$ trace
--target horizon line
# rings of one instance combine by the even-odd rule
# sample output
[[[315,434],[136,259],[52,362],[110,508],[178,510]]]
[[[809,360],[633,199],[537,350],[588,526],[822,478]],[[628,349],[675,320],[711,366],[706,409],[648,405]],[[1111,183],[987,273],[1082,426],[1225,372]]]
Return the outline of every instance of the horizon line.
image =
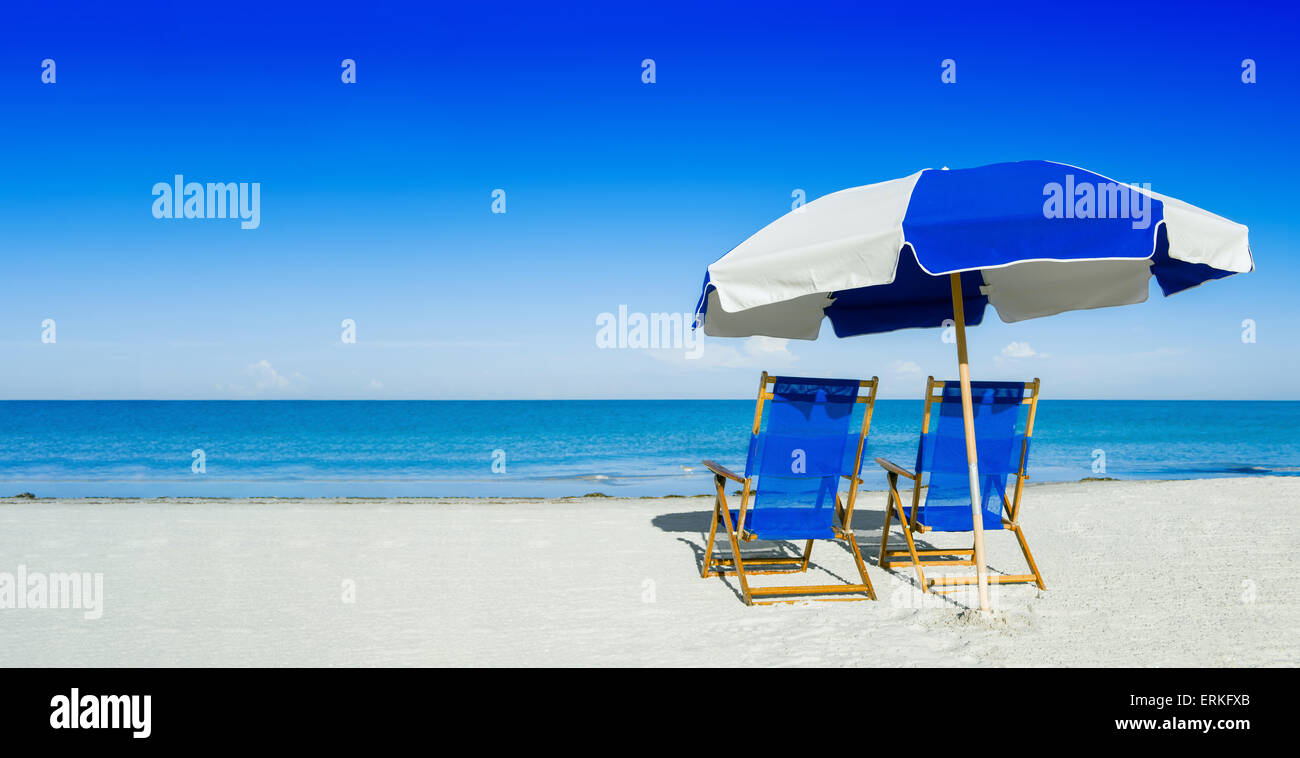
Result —
[[[241,402],[484,402],[681,402],[753,401],[753,397],[714,397],[700,398],[690,397],[668,398],[622,397],[542,398],[508,398],[0,398],[0,402]],[[1148,402],[1158,401],[1171,402],[1300,402],[1300,398],[1214,398],[1156,397],[1093,398],[1083,397],[1047,397],[1044,401]],[[924,401],[923,397],[880,397],[876,400],[889,400]]]

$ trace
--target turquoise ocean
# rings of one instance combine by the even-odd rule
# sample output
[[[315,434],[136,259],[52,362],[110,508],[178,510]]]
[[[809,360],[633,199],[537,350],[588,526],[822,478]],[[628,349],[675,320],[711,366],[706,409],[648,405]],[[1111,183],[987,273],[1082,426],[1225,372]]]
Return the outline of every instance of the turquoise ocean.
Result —
[[[553,497],[600,493],[612,496],[711,494],[711,480],[699,464],[706,457],[742,471],[754,409],[752,400],[551,401],[0,401],[0,497],[28,491],[40,497],[323,497],[462,496]],[[1043,400],[1039,406],[1030,463],[1031,481],[1073,481],[1088,477],[1163,479],[1300,474],[1300,402],[1096,401]],[[921,402],[883,399],[876,404],[867,453],[907,464],[914,462]],[[863,473],[869,488],[882,489],[885,480],[869,462]]]

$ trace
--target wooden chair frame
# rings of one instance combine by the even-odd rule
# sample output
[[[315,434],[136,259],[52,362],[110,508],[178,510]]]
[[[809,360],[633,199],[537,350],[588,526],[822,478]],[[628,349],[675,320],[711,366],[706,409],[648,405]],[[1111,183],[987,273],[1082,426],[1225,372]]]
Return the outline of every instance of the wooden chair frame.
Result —
[[[949,577],[926,580],[923,567],[974,566],[974,548],[917,550],[912,534],[930,532],[931,528],[917,522],[923,472],[912,472],[880,457],[875,461],[886,470],[888,481],[888,500],[882,532],[879,566],[888,570],[897,567],[913,566],[923,593],[931,587],[976,584],[977,577]],[[1004,490],[1001,494],[1004,512],[1001,527],[1014,533],[1031,573],[1014,575],[993,574],[988,577],[990,583],[1020,583],[1033,582],[1044,591],[1046,587],[1018,520],[1026,474],[1027,452],[1033,430],[1041,381],[1037,378],[1025,384],[1025,395],[1021,404],[1029,405],[1018,469],[1013,475],[1017,479],[1010,499]],[[944,381],[928,377],[922,427],[922,435],[929,432],[932,406],[943,398]],[[898,518],[906,540],[907,549],[888,550],[889,528],[894,515]],[[910,516],[905,510],[898,489],[899,476],[913,481]],[[896,562],[894,558],[907,558]]]
[[[866,405],[856,451],[853,475],[841,474],[850,481],[846,507],[836,494],[836,514],[840,523],[832,527],[835,539],[844,540],[849,546],[861,579],[861,584],[750,587],[749,577],[762,574],[787,574],[807,572],[814,539],[806,540],[802,555],[791,557],[742,559],[740,545],[757,539],[755,535],[739,527],[745,524],[751,497],[753,477],[742,477],[711,460],[702,462],[715,476],[715,505],[701,568],[701,577],[737,575],[746,605],[799,602],[800,596],[818,600],[849,600],[876,599],[860,550],[851,528],[853,509],[861,480],[856,474],[860,469],[877,393],[878,377],[859,382],[859,393],[855,402]],[[760,432],[765,401],[775,397],[768,387],[777,381],[764,370],[761,378],[752,431],[756,435]],[[726,498],[726,481],[737,482],[742,488],[737,524],[733,524]],[[732,554],[731,559],[712,556],[719,522],[724,525]],[[754,600],[765,597],[798,596],[793,599]],[[817,597],[821,595],[855,595],[867,597]]]

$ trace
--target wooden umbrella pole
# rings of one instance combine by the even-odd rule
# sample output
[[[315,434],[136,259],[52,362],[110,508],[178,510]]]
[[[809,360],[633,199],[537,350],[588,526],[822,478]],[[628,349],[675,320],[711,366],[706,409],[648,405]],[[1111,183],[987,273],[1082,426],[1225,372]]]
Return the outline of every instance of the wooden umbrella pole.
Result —
[[[960,386],[963,411],[974,536],[974,558],[977,574],[979,603],[982,612],[989,612],[987,567],[986,568],[976,444],[974,424],[972,395],[965,333],[964,302],[960,273],[951,273],[950,277],[958,353]]]

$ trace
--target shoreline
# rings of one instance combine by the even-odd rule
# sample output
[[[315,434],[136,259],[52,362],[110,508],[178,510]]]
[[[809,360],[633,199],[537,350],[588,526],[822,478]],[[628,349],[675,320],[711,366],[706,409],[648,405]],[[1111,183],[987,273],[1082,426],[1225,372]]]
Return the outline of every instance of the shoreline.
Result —
[[[491,502],[510,503],[593,500],[628,501],[714,498],[713,494],[619,495],[594,492],[581,495],[558,496],[436,495],[395,496],[276,496],[79,496],[75,497],[39,496],[28,497],[23,494],[0,496],[0,506],[27,503],[175,502],[180,503],[211,502],[217,503],[245,501],[292,503],[303,502],[338,503],[395,502],[426,503],[432,501],[463,502]],[[1270,473],[1245,476],[1232,476],[1130,479],[1109,477],[1087,477],[1076,480],[1027,481],[1025,487],[1027,491],[1039,488],[1083,484],[1132,484],[1235,480],[1250,481],[1265,479],[1294,479],[1296,475]],[[887,490],[859,488],[859,497],[870,494],[884,495]]]

